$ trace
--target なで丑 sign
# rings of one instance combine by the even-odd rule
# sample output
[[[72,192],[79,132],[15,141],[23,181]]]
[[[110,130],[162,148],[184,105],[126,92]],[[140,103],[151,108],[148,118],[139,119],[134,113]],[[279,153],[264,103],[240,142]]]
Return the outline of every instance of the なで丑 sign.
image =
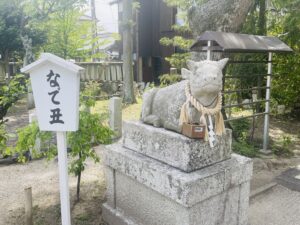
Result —
[[[37,114],[37,117],[40,130],[47,131],[74,131],[78,130],[79,112],[79,97],[80,73],[83,69],[83,68],[54,55],[49,53],[43,53],[39,59],[33,63],[21,69],[21,72],[30,73],[31,82]]]
[[[67,147],[66,131],[74,131],[78,130],[79,116],[79,100],[80,78],[80,72],[84,69],[76,65],[52,54],[44,52],[38,60],[21,69],[21,72],[26,73],[30,73],[30,77],[36,109],[38,122],[40,130],[45,131],[56,131],[57,140],[59,175],[60,187],[61,214],[62,225],[71,225],[70,206],[68,180],[68,170]]]

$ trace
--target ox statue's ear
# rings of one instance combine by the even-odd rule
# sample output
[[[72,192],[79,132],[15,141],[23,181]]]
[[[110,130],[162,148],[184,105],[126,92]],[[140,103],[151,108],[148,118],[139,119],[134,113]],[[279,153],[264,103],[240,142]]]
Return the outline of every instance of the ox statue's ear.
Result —
[[[230,58],[225,58],[218,61],[219,68],[220,67],[222,69],[225,67],[229,59]]]
[[[190,71],[195,71],[197,66],[197,63],[196,62],[191,60],[187,60],[187,66]]]
[[[192,72],[184,68],[181,69],[181,74],[183,79],[190,79],[190,77],[192,73]]]

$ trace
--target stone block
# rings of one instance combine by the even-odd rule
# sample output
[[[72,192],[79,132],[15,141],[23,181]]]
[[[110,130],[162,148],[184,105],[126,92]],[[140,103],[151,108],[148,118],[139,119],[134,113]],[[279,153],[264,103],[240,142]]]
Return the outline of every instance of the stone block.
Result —
[[[231,130],[227,129],[226,134],[220,137],[217,137],[217,143],[215,147],[211,148],[208,143],[198,139],[191,139],[180,134],[161,128],[157,128],[138,121],[124,121],[123,124],[124,131],[123,136],[123,146],[127,148],[145,155],[160,161],[184,171],[189,172],[200,169],[218,162],[231,158]]]
[[[106,194],[107,200],[107,204],[114,208],[116,207],[115,190],[115,180],[116,182],[115,175],[115,170],[109,167],[105,167],[106,183],[107,187]]]
[[[114,137],[117,138],[121,137],[122,135],[122,99],[119,97],[112,97],[109,101],[109,123],[110,127],[114,132],[115,133]]]
[[[238,216],[239,214],[238,220],[238,224],[241,225],[247,225],[248,223],[248,209],[249,205],[250,187],[250,182],[245,182],[240,185],[240,190],[239,205],[239,209]]]
[[[41,142],[41,138],[37,137],[35,141],[35,143],[34,148],[37,153],[41,153],[41,147],[42,143]],[[29,114],[29,122],[30,124],[34,122],[37,122],[37,115],[35,110],[32,110]],[[30,153],[33,155],[32,149],[30,149]]]
[[[124,148],[119,144],[115,144],[108,147],[103,153],[104,164],[108,167],[109,178],[108,183],[113,183],[113,185],[108,185],[108,189],[114,188],[114,191],[108,190],[108,201],[103,206],[103,219],[111,225],[242,225],[246,224],[249,193],[247,194],[251,173],[248,171],[252,165],[251,160],[241,156],[233,154],[231,158],[226,160],[193,172],[187,173],[161,162],[131,150]],[[237,174],[236,170],[240,170]]]
[[[35,111],[33,111],[29,113],[29,123],[34,123],[32,122],[37,121],[37,116]]]
[[[246,171],[252,167],[252,161],[249,159],[235,154],[229,159],[208,167],[189,173],[184,172],[166,164],[137,153],[125,148],[118,144],[112,144],[114,145],[107,146],[103,156],[104,163],[115,170],[119,171],[153,189],[181,204],[189,207],[214,195],[218,194],[234,185],[238,185],[250,179],[250,174]]]
[[[190,219],[188,225],[192,224],[195,225],[240,225],[237,223],[238,219],[238,212],[239,204],[238,206],[239,192],[239,186],[235,186],[211,198],[205,200],[199,203],[193,207],[191,209],[190,215]]]
[[[188,219],[187,210],[179,204],[166,197],[162,196],[156,192],[151,189],[146,187],[142,184],[133,179],[129,178],[125,175],[121,173],[117,172],[116,175],[116,196],[117,208],[122,209],[123,214],[128,216],[131,220],[138,224],[165,225],[178,225],[187,224]]]
[[[105,202],[102,206],[102,212],[103,220],[107,222],[108,224],[113,225],[139,225],[137,224],[125,216],[120,209],[116,209],[112,207],[106,203]]]

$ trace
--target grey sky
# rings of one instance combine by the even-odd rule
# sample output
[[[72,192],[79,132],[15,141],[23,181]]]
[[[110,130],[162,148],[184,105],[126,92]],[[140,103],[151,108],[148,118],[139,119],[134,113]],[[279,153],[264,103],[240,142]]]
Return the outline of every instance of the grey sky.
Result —
[[[118,12],[117,5],[109,5],[109,2],[112,0],[95,0],[96,14],[97,18],[99,21],[99,23],[106,31],[111,32],[118,32]]]

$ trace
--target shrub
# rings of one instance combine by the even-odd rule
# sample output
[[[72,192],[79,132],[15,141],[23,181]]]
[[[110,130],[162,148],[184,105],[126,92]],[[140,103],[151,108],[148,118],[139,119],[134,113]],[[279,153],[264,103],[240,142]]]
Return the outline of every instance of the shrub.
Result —
[[[231,122],[231,125],[233,129],[233,135],[235,139],[233,142],[232,147],[233,151],[239,154],[249,157],[253,157],[257,156],[258,152],[258,149],[253,145],[249,143],[248,142],[248,134],[250,127],[250,123],[248,119],[242,119],[240,120],[236,120]]]
[[[80,98],[80,103],[81,107],[79,121],[79,127],[78,131],[68,133],[68,143],[71,150],[69,154],[72,158],[69,170],[72,173],[77,177],[77,200],[79,200],[81,173],[85,168],[85,162],[87,158],[91,158],[95,162],[99,162],[99,158],[93,148],[95,145],[102,144],[110,144],[113,133],[108,127],[104,125],[107,115],[92,114],[89,110],[86,109],[95,105],[95,99],[92,95],[99,91],[93,83],[89,83],[82,92]],[[53,133],[51,132],[40,131],[37,123],[33,123],[18,130],[18,140],[15,148],[11,148],[9,151],[10,155],[18,155],[18,162],[27,162],[26,153],[31,150],[33,158],[45,156],[50,160],[57,155],[57,149],[52,141]],[[36,138],[40,138],[42,145],[48,147],[42,153],[38,153],[35,148]]]
[[[6,148],[6,144],[8,137],[7,133],[5,129],[5,127],[2,123],[0,126],[0,155],[5,156],[7,155]]]
[[[164,74],[159,77],[160,82],[160,86],[163,87],[176,83],[182,80],[182,76],[177,74]]]
[[[286,156],[288,157],[293,155],[293,153],[291,149],[293,144],[291,137],[287,135],[283,135],[277,145],[273,145],[272,147],[274,154],[278,155],[279,156]]]
[[[254,146],[250,144],[245,141],[233,141],[232,146],[232,148],[234,152],[242,155],[248,157],[256,157],[258,153],[258,149],[254,147]]]
[[[0,117],[1,123],[4,123],[3,119],[6,114],[8,110],[19,98],[21,94],[24,94],[27,88],[27,79],[24,75],[20,74],[18,74],[5,84],[0,85]]]
[[[28,152],[30,151],[31,153],[31,157],[36,158],[40,158],[44,156],[48,157],[49,159],[53,157],[50,157],[57,154],[56,149],[54,145],[51,141],[52,137],[52,132],[47,131],[40,131],[37,122],[34,122],[30,124],[17,130],[17,133],[18,139],[14,148],[12,147],[8,148],[9,155],[15,155],[18,157],[18,161],[21,162],[25,163],[30,157],[28,157]],[[47,150],[43,153],[39,152],[36,145],[36,140],[40,138],[42,144],[41,148],[45,150]]]
[[[235,120],[231,122],[230,121],[231,126],[233,129],[233,135],[237,141],[245,141],[247,137],[248,132],[250,128],[250,123],[248,119],[241,119],[239,120]]]

